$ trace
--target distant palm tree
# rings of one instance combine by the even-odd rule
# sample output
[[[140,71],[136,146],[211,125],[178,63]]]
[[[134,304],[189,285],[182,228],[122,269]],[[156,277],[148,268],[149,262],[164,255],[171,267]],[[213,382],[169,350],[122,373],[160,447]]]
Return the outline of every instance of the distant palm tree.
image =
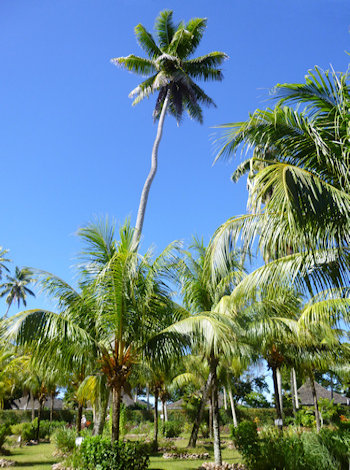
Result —
[[[7,295],[6,300],[8,307],[4,316],[6,317],[11,306],[14,301],[17,302],[18,307],[20,307],[21,301],[25,307],[27,304],[26,300],[27,294],[35,297],[35,293],[26,286],[32,282],[33,282],[32,271],[26,268],[15,267],[15,276],[6,275],[7,280],[8,281],[0,285],[0,297]]]
[[[4,263],[11,261],[7,258],[5,258],[5,257],[8,252],[8,250],[0,246],[0,280],[1,278],[3,269],[4,270],[8,271],[8,269]]]
[[[158,94],[153,116],[155,120],[159,119],[157,134],[153,147],[151,169],[145,182],[141,196],[133,242],[137,245],[141,235],[149,191],[157,170],[158,148],[162,135],[163,126],[166,112],[172,114],[179,124],[185,109],[190,117],[202,123],[203,119],[201,105],[215,105],[213,101],[192,79],[196,79],[221,81],[223,77],[221,69],[218,68],[227,57],[225,53],[216,51],[197,58],[190,58],[198,46],[206,28],[207,18],[193,18],[186,24],[182,22],[175,26],[172,19],[173,12],[169,10],[163,10],[155,21],[155,28],[158,44],[147,30],[140,24],[135,27],[135,33],[139,44],[149,57],[144,58],[133,55],[111,59],[114,64],[120,65],[132,72],[148,77],[128,95],[134,98],[133,106],[154,93]]]

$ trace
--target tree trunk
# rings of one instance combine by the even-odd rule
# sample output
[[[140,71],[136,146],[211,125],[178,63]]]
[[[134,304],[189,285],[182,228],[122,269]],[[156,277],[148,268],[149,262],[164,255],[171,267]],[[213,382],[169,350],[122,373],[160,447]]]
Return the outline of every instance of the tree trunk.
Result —
[[[162,434],[164,437],[165,433],[165,400],[162,399],[161,401],[162,405]]]
[[[228,390],[228,392],[230,400],[232,414],[233,422],[234,427],[237,427],[238,425],[236,411],[233,396],[231,387],[229,385]]]
[[[278,426],[282,431],[283,425],[283,419],[282,412],[280,406],[279,394],[277,377],[276,368],[277,367],[272,367],[272,371],[274,388],[274,394],[276,411],[277,419],[282,421],[282,425],[278,425]]]
[[[41,413],[43,404],[41,400],[39,398],[39,404],[37,420],[36,440],[38,443],[39,441],[40,431]]]
[[[195,448],[196,446],[196,442],[198,437],[198,433],[202,419],[205,406],[207,402],[211,385],[212,379],[212,374],[213,373],[209,372],[208,378],[203,390],[202,397],[196,418],[193,424],[193,426],[190,438],[188,445],[188,447],[192,447]]]
[[[283,405],[282,388],[282,380],[281,373],[279,368],[277,368],[276,371],[278,387],[278,394],[280,405],[281,413],[283,416]]]
[[[149,387],[147,384],[146,391],[146,396],[147,406],[147,410],[151,409],[150,408],[150,398]]]
[[[211,390],[211,394],[209,400],[209,421],[208,425],[209,429],[209,438],[212,439],[213,437],[213,390]]]
[[[35,399],[33,394],[31,392],[31,420],[34,421],[35,417],[35,407],[34,409],[35,403]]]
[[[155,402],[154,407],[154,443],[153,441],[154,446],[154,450],[158,451],[158,396],[159,394],[158,389],[156,389],[154,395]]]
[[[50,415],[50,424],[51,424],[53,420],[53,416],[54,404],[55,392],[51,392],[51,398]]]
[[[165,422],[168,422],[168,414],[167,403],[165,399],[164,406],[164,412]]]
[[[157,171],[158,157],[158,150],[159,144],[161,140],[163,129],[164,121],[169,102],[170,96],[169,90],[166,95],[160,116],[158,124],[156,137],[153,146],[151,160],[151,168],[149,173],[144,184],[140,200],[136,223],[135,230],[133,236],[133,245],[136,249],[139,243],[142,231],[144,219],[150,188],[154,178]]]
[[[93,435],[102,435],[104,427],[106,416],[109,397],[109,392],[108,395],[106,399],[99,397],[95,411],[94,422]]]
[[[112,433],[111,440],[112,442],[120,440],[119,439],[120,416],[121,396],[121,388],[122,387],[118,386],[112,389]]]
[[[138,391],[136,387],[134,394],[134,402],[136,405],[138,396]]]
[[[290,374],[290,380],[291,394],[292,402],[293,412],[294,418],[296,415],[296,403],[295,392],[293,376],[293,369],[291,369]]]
[[[226,412],[228,409],[227,400],[227,396],[226,389],[227,388],[223,387],[223,394],[224,408]]]
[[[316,425],[316,429],[318,433],[320,430],[320,416],[317,399],[317,395],[315,385],[313,374],[311,372],[310,377],[310,379],[312,392],[314,404],[315,411]]]
[[[81,425],[83,410],[83,405],[79,403],[78,404],[78,410],[77,414],[76,423],[77,433],[79,434],[81,431]]]
[[[298,393],[297,384],[296,373],[294,368],[292,368],[292,372],[294,385],[295,399],[295,404],[297,411],[299,408],[299,404]]]
[[[219,415],[218,396],[217,375],[216,371],[217,367],[217,360],[213,358],[211,360],[210,367],[212,371],[213,379],[212,383],[213,409],[213,422],[214,444],[214,458],[215,464],[221,466],[222,464],[221,446],[220,437],[220,428]]]

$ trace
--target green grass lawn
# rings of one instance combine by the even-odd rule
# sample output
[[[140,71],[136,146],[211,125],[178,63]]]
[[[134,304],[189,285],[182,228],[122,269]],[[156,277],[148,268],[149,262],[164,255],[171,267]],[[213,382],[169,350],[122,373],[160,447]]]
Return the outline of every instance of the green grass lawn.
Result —
[[[173,470],[182,469],[180,470],[197,469],[203,463],[207,461],[213,461],[213,447],[209,440],[205,440],[205,445],[201,444],[198,450],[199,454],[203,452],[203,448],[205,448],[205,452],[209,453],[211,457],[207,460],[182,460],[178,459],[174,460],[167,460],[162,457],[163,453],[150,457],[150,470]],[[223,461],[230,463],[237,463],[241,461],[240,454],[235,450],[229,449],[223,444],[222,453]],[[179,448],[184,448],[185,452],[188,439],[182,439],[181,440],[177,440],[173,443]],[[197,452],[194,450],[189,450],[189,452]],[[223,436],[223,440],[226,440],[226,436]]]
[[[5,458],[16,461],[15,470],[25,470],[29,468],[36,470],[49,470],[53,464],[61,460],[52,456],[54,449],[53,444],[42,444],[35,446],[24,446],[20,448],[10,448],[11,455],[3,457]],[[163,453],[150,457],[150,470],[185,470],[198,468],[204,460],[167,460],[162,457]],[[222,450],[223,460],[229,463],[233,463],[240,462],[240,456],[238,452],[228,448],[224,445]],[[197,452],[209,452],[211,457],[208,461],[213,461],[213,447],[209,440],[202,440]],[[188,439],[174,440],[174,445],[185,450]]]
[[[14,468],[17,470],[26,470],[29,468],[33,470],[50,470],[53,464],[59,461],[59,460],[53,457],[54,448],[53,444],[41,444],[36,446],[24,446],[20,448],[10,448],[11,455],[2,457],[7,459],[16,461],[16,465]]]

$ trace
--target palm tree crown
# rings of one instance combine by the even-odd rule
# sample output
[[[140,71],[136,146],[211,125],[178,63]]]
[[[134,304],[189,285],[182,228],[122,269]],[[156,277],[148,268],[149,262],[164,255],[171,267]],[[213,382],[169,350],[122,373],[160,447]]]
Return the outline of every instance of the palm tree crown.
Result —
[[[158,44],[149,32],[139,23],[135,28],[135,32],[139,45],[147,54],[148,58],[132,55],[112,59],[113,64],[120,65],[132,72],[148,77],[131,92],[129,96],[134,98],[133,105],[154,93],[158,93],[156,104],[153,115],[155,119],[159,118],[165,99],[169,98],[169,112],[180,122],[184,110],[186,110],[190,117],[202,123],[203,119],[201,105],[215,105],[213,100],[192,80],[196,79],[221,81],[223,77],[221,69],[218,68],[227,57],[225,53],[216,51],[197,58],[190,58],[197,48],[206,28],[207,18],[193,18],[188,23],[180,22],[177,26],[172,22],[173,11],[165,10],[159,14],[155,24],[155,28]]]
[[[26,286],[33,281],[32,277],[32,273],[29,269],[16,267],[14,276],[6,275],[7,281],[0,286],[0,297],[7,295],[6,302],[8,305],[7,311],[5,315],[6,316],[11,305],[13,301],[17,301],[18,308],[21,302],[26,306],[26,300],[27,294],[35,297],[35,293]]]

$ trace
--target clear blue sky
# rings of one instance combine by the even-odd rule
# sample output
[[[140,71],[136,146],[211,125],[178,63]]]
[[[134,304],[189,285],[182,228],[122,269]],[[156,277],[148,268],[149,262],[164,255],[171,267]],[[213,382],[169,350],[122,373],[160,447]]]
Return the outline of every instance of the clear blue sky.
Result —
[[[172,118],[167,118],[159,155],[159,170],[151,191],[144,228],[143,248],[154,244],[159,251],[175,238],[188,242],[195,232],[207,241],[216,228],[229,217],[245,211],[247,194],[244,181],[234,185],[229,181],[233,166],[220,163],[213,168],[212,125],[241,120],[258,107],[265,107],[269,89],[278,82],[302,81],[308,69],[316,65],[327,69],[331,63],[336,70],[346,71],[349,57],[343,52],[350,49],[350,2],[346,0],[191,0],[185,1],[124,0],[0,0],[0,146],[2,195],[0,245],[9,248],[14,264],[38,267],[55,273],[69,281],[73,280],[71,266],[81,245],[73,233],[95,216],[108,214],[121,222],[129,216],[134,224],[141,189],[148,170],[151,149],[156,130],[151,117],[154,98],[132,109],[128,94],[141,79],[112,65],[109,59],[131,53],[143,54],[135,41],[133,27],[140,22],[152,31],[155,17],[164,8],[174,9],[175,21],[199,16],[208,18],[208,28],[197,54],[220,49],[231,57],[224,65],[224,82],[202,85],[219,107],[205,111],[205,121],[203,126],[185,119],[179,129]],[[46,305],[46,300],[29,301],[29,306]]]

